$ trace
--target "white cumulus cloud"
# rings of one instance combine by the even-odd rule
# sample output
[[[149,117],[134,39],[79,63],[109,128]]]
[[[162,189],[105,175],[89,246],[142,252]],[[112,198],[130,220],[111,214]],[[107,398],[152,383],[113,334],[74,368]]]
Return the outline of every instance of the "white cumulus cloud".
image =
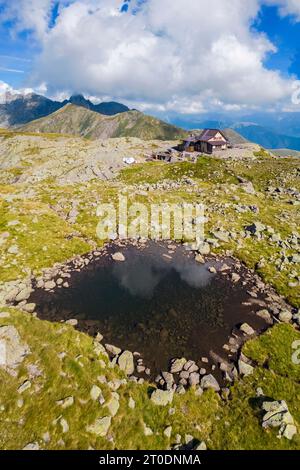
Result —
[[[54,4],[54,0],[12,0],[8,1],[0,1],[0,5],[3,4],[3,12],[1,16],[2,21],[9,21],[10,20],[15,22],[14,27],[14,32],[20,32],[26,30],[34,32],[38,39],[41,39],[47,31],[50,17],[51,9]]]
[[[277,51],[265,34],[255,31],[252,26],[260,10],[262,3],[277,4],[283,12],[297,6],[298,2],[278,0],[164,0],[130,1],[128,13],[121,13],[122,0],[77,0],[60,4],[60,13],[53,27],[49,28],[49,12],[52,4],[51,0],[16,0],[12,3],[25,4],[25,11],[19,14],[19,25],[30,27],[35,30],[40,39],[41,53],[36,62],[32,78],[32,85],[44,83],[50,94],[69,92],[82,92],[92,96],[114,98],[143,109],[189,113],[198,113],[213,106],[225,109],[237,109],[249,106],[275,106],[287,101],[292,93],[292,79],[283,78],[278,71],[268,70],[264,64],[268,55]],[[34,20],[26,15],[27,4],[31,4],[41,13]]]
[[[7,100],[15,98],[19,96],[28,94],[33,93],[33,89],[29,88],[17,89],[15,89],[11,86],[5,82],[0,80],[0,104],[4,104]]]
[[[264,0],[266,4],[277,6],[279,7],[279,11],[282,16],[287,16],[289,15],[294,16],[297,21],[300,21],[300,0]]]

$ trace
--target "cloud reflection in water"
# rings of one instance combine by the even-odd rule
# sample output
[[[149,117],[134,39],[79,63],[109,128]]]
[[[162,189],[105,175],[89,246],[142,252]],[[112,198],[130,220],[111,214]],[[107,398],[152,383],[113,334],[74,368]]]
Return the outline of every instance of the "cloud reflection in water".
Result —
[[[166,259],[160,255],[156,256],[145,256],[139,252],[127,258],[126,263],[119,263],[114,265],[113,270],[113,274],[118,280],[121,286],[129,291],[132,296],[138,296],[144,298],[152,298],[155,289],[163,279],[171,270],[175,270],[179,275],[182,281],[186,282],[190,287],[197,288],[202,288],[209,284],[214,275],[207,270],[207,265],[201,265],[192,260],[182,256],[180,258]]]

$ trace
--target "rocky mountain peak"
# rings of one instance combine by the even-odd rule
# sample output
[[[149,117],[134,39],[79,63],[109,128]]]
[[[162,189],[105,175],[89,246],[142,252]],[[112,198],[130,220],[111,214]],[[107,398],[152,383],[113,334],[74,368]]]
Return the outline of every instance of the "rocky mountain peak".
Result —
[[[86,107],[88,109],[92,109],[94,105],[93,104],[90,100],[86,99],[83,94],[73,94],[68,101],[70,102],[68,103],[76,104],[74,105]]]

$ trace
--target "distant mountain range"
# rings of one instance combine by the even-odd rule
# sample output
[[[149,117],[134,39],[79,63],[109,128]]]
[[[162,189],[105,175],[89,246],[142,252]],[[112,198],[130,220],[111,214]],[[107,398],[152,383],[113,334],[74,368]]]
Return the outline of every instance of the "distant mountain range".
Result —
[[[48,116],[30,122],[18,128],[18,130],[25,132],[58,133],[68,134],[91,138],[134,137],[138,137],[144,140],[175,140],[183,138],[187,135],[186,131],[135,110],[119,113],[112,116],[107,116],[78,105],[69,103]]]
[[[0,127],[11,127],[18,126],[49,115],[62,108],[69,103],[74,104],[104,115],[110,116],[130,111],[128,107],[122,104],[114,102],[105,102],[95,105],[89,100],[85,99],[83,95],[74,95],[68,100],[61,102],[51,100],[41,95],[31,93],[33,94],[17,95],[8,95],[4,103],[0,104]]]
[[[229,128],[233,129],[246,139],[256,143],[268,149],[290,149],[300,151],[300,112],[295,112],[291,113],[285,112],[280,113],[260,113],[242,116],[236,116],[233,118],[234,114],[206,114],[200,121],[195,121],[192,116],[187,116],[179,119],[176,117],[169,119],[174,124],[187,129],[202,128],[221,128],[219,129]]]
[[[68,100],[56,101],[34,93],[13,95],[9,93],[0,101],[0,127],[19,127],[37,120],[54,115],[48,120],[30,125],[30,128],[43,128],[47,132],[55,128],[58,132],[63,128],[66,133],[86,136],[125,135],[143,138],[160,138],[164,140],[176,139],[186,135],[185,130],[209,128],[231,129],[235,131],[240,144],[241,136],[245,139],[256,143],[267,149],[288,149],[300,151],[300,113],[254,113],[242,116],[237,116],[232,113],[226,114],[205,114],[202,119],[195,121],[193,116],[174,117],[169,119],[169,123],[133,110],[122,104],[114,101],[95,104],[80,94],[73,95]],[[88,113],[80,113],[73,108],[66,110],[67,104],[82,108],[98,115],[99,119],[94,115],[88,115]],[[123,116],[106,122],[101,117]],[[66,123],[62,123],[62,115],[54,113],[60,110],[64,110],[63,115],[66,119]],[[78,119],[80,114],[84,121],[79,124]],[[74,127],[67,128],[67,122]],[[70,114],[74,114],[72,120]]]
[[[255,142],[265,148],[270,149],[287,149],[300,150],[300,137],[295,137],[282,134],[278,133],[271,129],[256,125],[238,125],[233,127],[235,130],[250,141]]]
[[[131,110],[125,105],[115,102],[106,102],[95,104],[81,95],[72,95],[69,100],[61,102],[51,100],[41,95],[35,94],[27,94],[25,95],[7,96],[5,102],[0,105],[0,127],[14,127],[21,131],[28,132],[61,133],[92,138],[129,137],[138,137],[145,140],[159,139],[164,140],[176,140],[187,136],[187,131],[135,110]]]
[[[17,126],[52,113],[59,109],[62,105],[62,103],[55,101],[53,101],[43,96],[35,94],[22,95],[10,96],[4,103],[0,104],[0,127],[6,127]]]

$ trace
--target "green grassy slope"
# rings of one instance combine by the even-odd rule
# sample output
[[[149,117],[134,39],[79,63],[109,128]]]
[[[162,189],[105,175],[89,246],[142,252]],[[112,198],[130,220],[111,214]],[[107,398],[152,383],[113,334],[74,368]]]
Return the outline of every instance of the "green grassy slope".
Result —
[[[93,138],[127,137],[137,137],[146,140],[152,140],[156,139],[165,140],[175,140],[183,137],[187,134],[183,130],[137,111],[131,111],[113,116],[105,116],[82,107],[69,104],[63,108],[52,114],[44,118],[29,123],[19,129],[20,131],[27,132],[60,133],[76,135],[84,137]]]
[[[300,423],[299,389],[299,375],[287,367],[283,372],[281,361],[290,362],[289,344],[300,339],[300,335],[289,326],[277,326],[270,332],[246,345],[245,352],[260,363],[254,375],[238,382],[233,386],[228,400],[223,400],[211,390],[198,397],[192,389],[184,395],[175,396],[172,405],[157,408],[148,397],[152,385],[129,382],[118,367],[110,367],[107,359],[91,338],[74,330],[71,326],[50,323],[36,319],[15,309],[4,309],[10,317],[0,318],[0,326],[11,325],[17,329],[21,338],[30,348],[30,352],[14,378],[0,368],[1,391],[0,396],[0,449],[21,449],[29,443],[37,443],[41,449],[134,449],[153,450],[168,449],[176,443],[176,435],[180,435],[184,445],[186,435],[191,435],[199,442],[204,441],[209,449],[225,450],[240,449],[278,449],[300,449],[300,439],[297,435],[293,441],[278,439],[276,430],[264,431],[261,424],[260,400],[256,398],[256,387],[262,387],[265,396],[276,399],[285,399],[295,420]],[[111,415],[107,406],[115,389],[119,395],[119,408],[105,437],[98,437],[88,432],[87,427],[97,419]],[[264,358],[266,344],[270,351],[276,350],[276,359],[267,368],[259,358]],[[91,398],[90,391],[95,384],[100,387],[105,401],[103,405]],[[29,379],[32,386],[20,395],[17,387]],[[72,396],[72,402],[69,407],[63,408],[60,401]],[[39,373],[32,377],[28,376],[34,365]],[[144,426],[151,428],[152,434],[145,437]],[[170,438],[163,433],[170,425],[172,429]],[[129,406],[130,400],[134,402],[134,408]]]
[[[116,381],[126,379],[118,368],[109,366],[107,359],[97,348],[92,338],[78,332],[68,325],[54,324],[39,320],[14,308],[2,307],[0,312],[8,312],[9,316],[0,316],[0,326],[14,325],[31,352],[22,364],[15,377],[11,376],[0,367],[0,449],[22,448],[30,442],[37,442],[42,449],[169,449],[175,442],[178,433],[184,443],[186,434],[205,441],[209,449],[300,449],[299,433],[292,441],[277,438],[277,430],[264,430],[261,425],[262,417],[257,391],[258,387],[262,388],[264,395],[275,400],[285,400],[300,431],[300,384],[299,365],[292,364],[293,342],[300,339],[300,333],[290,325],[278,324],[261,337],[246,344],[243,352],[257,364],[254,375],[238,381],[231,387],[229,399],[223,399],[209,390],[199,397],[191,389],[183,396],[176,395],[171,406],[157,409],[149,399],[150,384],[136,384],[125,380],[118,389],[120,408],[112,420],[107,437],[95,437],[85,429],[97,419],[109,414],[107,407],[91,400],[90,393],[93,384],[100,386],[107,404],[110,398]],[[87,252],[101,245],[96,236],[96,209],[98,202],[115,202],[122,191],[127,190],[130,203],[188,202],[195,201],[204,203],[207,209],[208,222],[205,228],[208,237],[218,224],[238,235],[249,224],[258,221],[274,229],[276,234],[280,234],[284,243],[300,226],[299,205],[291,204],[292,197],[287,190],[292,187],[300,191],[299,174],[299,162],[298,158],[274,159],[261,154],[256,160],[235,161],[204,157],[200,158],[197,164],[181,163],[170,165],[157,162],[133,166],[121,172],[117,179],[104,182],[96,178],[86,182],[61,186],[52,178],[40,182],[7,184],[7,176],[0,177],[0,234],[7,234],[1,239],[0,283],[15,279],[26,278],[30,272],[34,277],[43,269],[68,260],[75,255]],[[215,253],[223,254],[228,250],[267,281],[295,307],[300,308],[299,283],[295,288],[294,279],[299,279],[299,265],[285,263],[279,269],[276,263],[282,258],[280,246],[268,238],[261,240],[250,238],[239,244],[237,238],[221,244]],[[146,194],[139,186],[179,180],[187,176],[194,179],[195,186],[149,188]],[[74,225],[69,222],[67,216],[72,206],[72,199],[79,200],[78,216]],[[255,194],[246,194],[239,184],[238,176],[253,182]],[[256,206],[259,212],[236,212],[236,205]],[[58,402],[70,396],[75,400],[69,408],[63,409]],[[20,395],[16,389],[28,378],[32,386]],[[273,196],[266,190],[270,186],[283,188],[281,192]],[[39,159],[38,150],[30,158],[28,165],[34,165]],[[33,364],[42,374],[29,378]],[[164,429],[172,425],[171,439],[164,436]],[[8,252],[12,245],[18,245],[18,254]],[[153,431],[153,435],[145,436],[144,425]],[[63,432],[62,419],[67,422],[68,432]],[[130,397],[135,401],[135,408],[128,407]],[[263,256],[266,262],[258,268],[257,264]],[[22,172],[21,166],[8,170]],[[107,380],[103,385],[99,379],[102,375]],[[286,249],[286,257],[290,256],[290,250]],[[55,146],[55,135],[50,140]]]

